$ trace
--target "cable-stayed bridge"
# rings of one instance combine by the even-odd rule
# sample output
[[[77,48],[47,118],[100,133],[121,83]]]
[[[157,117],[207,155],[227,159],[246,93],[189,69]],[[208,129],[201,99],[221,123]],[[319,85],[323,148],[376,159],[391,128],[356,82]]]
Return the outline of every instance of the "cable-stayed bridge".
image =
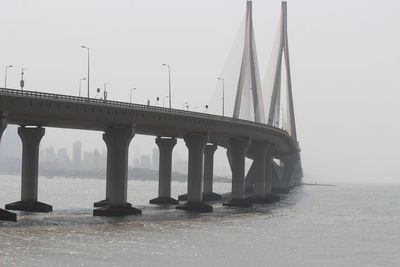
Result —
[[[4,206],[8,210],[18,210],[40,212],[52,212],[52,206],[38,201],[38,169],[39,145],[47,127],[79,129],[102,131],[107,150],[106,194],[104,199],[93,204],[96,209],[92,212],[96,216],[121,216],[142,213],[127,202],[127,177],[129,144],[136,134],[155,136],[155,141],[159,149],[159,190],[157,198],[150,200],[150,204],[171,204],[182,210],[202,212],[212,212],[212,207],[207,201],[220,199],[221,196],[213,192],[213,175],[214,153],[218,147],[226,148],[232,174],[232,185],[231,200],[223,205],[234,207],[248,207],[255,203],[270,203],[274,192],[287,192],[293,187],[301,183],[302,173],[300,154],[296,130],[290,70],[287,24],[287,5],[284,1],[271,63],[273,72],[272,78],[261,84],[256,49],[252,10],[252,1],[247,1],[244,40],[240,70],[237,80],[236,95],[232,117],[224,116],[106,100],[0,88],[0,113],[1,117],[0,138],[8,124],[17,124],[23,147],[21,181],[21,200]],[[179,197],[182,203],[171,197],[171,168],[173,148],[177,142],[177,138],[183,138],[188,149],[188,187],[187,194]],[[16,214],[0,209],[0,220],[16,220]],[[249,172],[245,172],[245,157],[253,160]],[[287,108],[282,113],[282,104]]]

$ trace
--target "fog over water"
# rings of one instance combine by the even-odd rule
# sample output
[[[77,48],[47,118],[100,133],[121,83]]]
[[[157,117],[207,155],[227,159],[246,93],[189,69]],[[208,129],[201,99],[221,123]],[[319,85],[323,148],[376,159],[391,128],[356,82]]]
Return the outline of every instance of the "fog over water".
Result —
[[[105,82],[109,82],[109,99],[129,101],[129,89],[137,87],[133,95],[134,102],[145,103],[149,97],[154,105],[156,97],[160,97],[159,106],[168,93],[167,72],[162,63],[172,64],[173,107],[180,108],[188,101],[191,110],[202,111],[216,90],[221,90],[216,77],[229,75],[224,68],[244,16],[245,2],[241,0],[195,1],[170,0],[136,1],[94,1],[13,0],[1,2],[0,33],[4,40],[0,44],[1,65],[14,64],[8,71],[8,87],[17,88],[22,67],[28,68],[25,72],[26,89],[78,95],[79,78],[86,76],[86,51],[79,47],[86,44],[91,50],[91,96],[95,95],[95,88],[103,88]],[[400,74],[400,39],[396,33],[400,24],[400,2],[395,0],[379,1],[336,1],[290,0],[288,6],[289,32],[295,109],[299,139],[302,150],[302,160],[307,180],[325,182],[374,182],[397,183],[400,170],[398,159],[400,123],[396,116],[400,112],[398,102],[399,94],[397,78]],[[254,23],[261,74],[267,65],[280,12],[280,0],[265,1],[257,0],[254,4]],[[80,139],[88,150],[105,148],[100,133],[48,128],[41,146],[70,147],[75,140]],[[150,153],[154,145],[154,138],[136,136],[131,144],[131,156],[135,145],[140,144],[141,153]],[[219,174],[230,175],[224,149],[219,149],[216,155],[217,163],[223,166]],[[227,86],[227,113],[231,113],[236,86]],[[175,150],[175,157],[186,158],[188,153],[181,140]]]

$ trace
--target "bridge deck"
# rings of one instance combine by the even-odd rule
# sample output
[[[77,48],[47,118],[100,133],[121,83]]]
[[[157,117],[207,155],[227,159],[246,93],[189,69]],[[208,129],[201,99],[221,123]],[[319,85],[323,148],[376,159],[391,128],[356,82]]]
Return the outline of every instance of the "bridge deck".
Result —
[[[277,155],[290,153],[298,148],[286,131],[269,125],[210,114],[202,113],[122,102],[89,98],[39,92],[25,91],[0,88],[0,111],[2,115],[8,118],[9,123],[28,126],[37,126],[79,129],[103,131],[109,127],[128,126],[134,126],[139,134],[158,136],[165,136],[181,138],[188,133],[202,133],[209,134],[211,141],[226,148],[229,137],[244,137],[256,140],[267,140],[272,142],[276,145]]]

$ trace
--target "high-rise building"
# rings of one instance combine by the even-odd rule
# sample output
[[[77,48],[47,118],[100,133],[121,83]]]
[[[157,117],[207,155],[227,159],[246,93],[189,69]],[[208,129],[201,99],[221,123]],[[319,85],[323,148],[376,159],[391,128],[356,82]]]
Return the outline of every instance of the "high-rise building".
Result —
[[[54,162],[58,159],[57,158],[55,151],[53,147],[52,147],[45,149],[45,155],[44,160],[48,162]]]
[[[159,149],[155,147],[152,150],[152,169],[154,170],[158,170],[159,168]]]
[[[80,141],[76,141],[73,145],[73,167],[76,171],[77,170],[81,169],[82,157],[82,148],[81,143]]]
[[[11,158],[21,158],[22,156],[22,143],[18,134],[17,130],[18,130],[16,125],[8,125],[2,136],[0,144],[0,156]]]
[[[62,148],[58,150],[57,157],[57,167],[61,169],[70,169],[71,165],[71,162],[67,152],[66,148]]]
[[[188,161],[184,160],[177,160],[176,162],[175,160],[173,167],[173,171],[178,172],[183,174],[187,174],[188,168]]]
[[[100,168],[101,161],[100,156],[100,154],[98,150],[96,148],[93,153],[93,166],[94,170],[99,170]]]
[[[151,169],[151,163],[150,156],[148,155],[141,155],[140,159],[141,157],[141,166],[139,167],[146,169]]]
[[[134,144],[133,156],[133,160],[134,166],[135,168],[139,168],[141,167],[140,162],[140,145],[136,144],[135,146]]]
[[[93,153],[89,152],[85,152],[83,153],[82,168],[85,170],[92,170],[93,168]]]

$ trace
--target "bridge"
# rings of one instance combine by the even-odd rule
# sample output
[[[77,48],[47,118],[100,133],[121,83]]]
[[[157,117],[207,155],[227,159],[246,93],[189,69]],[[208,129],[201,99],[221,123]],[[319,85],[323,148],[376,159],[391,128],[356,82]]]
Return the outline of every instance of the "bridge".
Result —
[[[274,71],[268,117],[265,111],[263,93],[259,76],[252,17],[252,2],[248,0],[246,13],[244,46],[233,115],[229,117],[169,108],[65,95],[0,88],[0,138],[9,123],[19,125],[18,132],[22,142],[21,200],[5,205],[6,210],[0,209],[0,219],[15,221],[17,216],[8,210],[16,210],[38,212],[52,212],[52,206],[38,201],[38,169],[39,145],[47,127],[91,130],[104,132],[103,139],[107,148],[106,194],[103,200],[94,203],[93,216],[120,216],[138,214],[142,212],[127,202],[127,177],[129,144],[136,134],[155,136],[155,141],[159,149],[159,178],[158,197],[150,200],[150,204],[165,204],[176,205],[177,209],[196,212],[212,212],[212,207],[207,201],[220,199],[221,196],[213,192],[213,175],[214,153],[218,146],[225,148],[232,173],[231,200],[223,204],[229,207],[249,207],[255,203],[270,203],[274,192],[287,192],[293,187],[301,184],[302,172],[299,143],[297,139],[291,81],[287,26],[287,4],[283,1],[281,20],[279,24],[277,54],[273,63]],[[178,200],[171,197],[171,183],[172,155],[177,139],[183,139],[188,149],[188,181],[187,194],[179,196]],[[281,97],[287,97],[286,118],[281,112]],[[253,160],[249,172],[245,172],[245,157]],[[286,130],[283,126],[283,119],[286,120]],[[286,81],[282,81],[282,75]]]

